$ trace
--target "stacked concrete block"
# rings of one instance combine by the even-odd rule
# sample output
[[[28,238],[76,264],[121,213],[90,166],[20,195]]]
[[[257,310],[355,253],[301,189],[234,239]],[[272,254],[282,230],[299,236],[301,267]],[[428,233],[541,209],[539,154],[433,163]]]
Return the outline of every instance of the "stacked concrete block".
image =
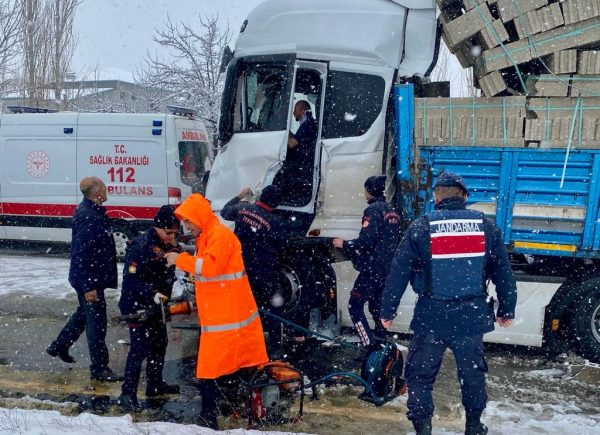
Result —
[[[525,125],[525,140],[531,145],[531,141],[541,147],[566,147],[570,144],[571,148],[600,148],[600,97],[588,97],[586,98],[530,98],[527,103],[527,117]]]
[[[566,0],[562,3],[562,7],[565,24],[571,24],[586,20],[600,16],[600,1],[596,0]]]
[[[552,53],[546,58],[546,64],[551,71],[555,74],[564,74],[573,73],[577,72],[578,59],[577,54],[577,50],[573,49],[567,50],[559,51]]]
[[[464,68],[473,67],[476,84],[487,98],[421,98],[415,100],[415,140],[418,145],[565,147],[582,148],[600,148],[600,0],[437,0],[446,43]]]
[[[524,145],[524,121],[526,113],[526,99],[522,97],[504,97],[500,98],[415,98],[415,138],[416,144],[421,146],[425,145],[490,146],[502,146],[519,147]]]
[[[586,74],[600,75],[600,51],[592,50],[588,50],[584,51],[581,51],[578,53],[576,70],[577,74],[588,75]]]
[[[474,67],[478,85],[486,96],[516,94],[543,96],[577,96],[569,90],[565,95],[565,77],[557,78],[555,84],[549,75],[578,74],[600,75],[597,52],[592,49],[600,49],[600,0],[486,0],[438,0],[441,21],[444,29],[444,38],[449,48],[464,68]],[[593,85],[586,83],[584,89],[592,89]]]

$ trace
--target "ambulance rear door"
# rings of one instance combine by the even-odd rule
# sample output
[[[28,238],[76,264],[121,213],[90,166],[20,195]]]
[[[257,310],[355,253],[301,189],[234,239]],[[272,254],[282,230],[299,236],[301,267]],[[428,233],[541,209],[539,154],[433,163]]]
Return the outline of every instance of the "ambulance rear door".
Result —
[[[7,238],[21,240],[69,242],[71,237],[71,218],[77,202],[78,180],[76,176],[76,134],[75,130],[78,114],[74,113],[3,114],[0,139],[0,152],[2,168],[0,172],[0,183],[2,190],[2,222]]]
[[[167,146],[168,173],[170,186],[180,189],[182,199],[186,198],[192,193],[205,194],[206,185],[211,164],[210,146],[208,140],[208,135],[204,124],[201,120],[176,117],[174,121],[175,127],[175,147]],[[170,200],[176,203],[176,196],[171,196]]]

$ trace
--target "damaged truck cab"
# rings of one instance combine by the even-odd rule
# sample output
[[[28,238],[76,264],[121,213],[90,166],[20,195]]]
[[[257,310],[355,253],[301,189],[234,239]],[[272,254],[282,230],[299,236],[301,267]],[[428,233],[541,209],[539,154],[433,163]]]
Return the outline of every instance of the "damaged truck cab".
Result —
[[[325,6],[318,0],[299,2],[271,0],[257,6],[244,23],[237,39],[233,56],[228,63],[219,126],[220,151],[213,164],[205,194],[217,212],[243,188],[249,186],[256,192],[271,184],[286,161],[288,135],[299,127],[293,113],[295,102],[308,101],[317,126],[318,135],[310,156],[312,170],[302,185],[284,193],[282,203],[278,209],[292,225],[291,232],[297,238],[282,255],[281,268],[285,276],[286,300],[291,311],[326,306],[335,313],[336,278],[332,266],[329,237],[356,237],[365,204],[363,182],[368,176],[392,171],[389,161],[390,131],[393,127],[393,119],[389,110],[394,83],[401,77],[423,76],[432,68],[436,41],[435,1],[390,1],[332,0]]]

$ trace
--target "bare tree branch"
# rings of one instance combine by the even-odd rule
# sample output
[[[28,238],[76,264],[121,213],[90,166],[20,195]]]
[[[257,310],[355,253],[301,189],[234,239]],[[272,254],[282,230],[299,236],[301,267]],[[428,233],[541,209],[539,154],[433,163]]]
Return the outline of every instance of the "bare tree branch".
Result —
[[[141,71],[136,74],[137,83],[162,91],[157,94],[165,102],[174,102],[196,109],[203,117],[213,120],[217,120],[223,83],[223,76],[219,71],[221,54],[233,37],[228,27],[221,28],[218,17],[198,16],[200,26],[181,23],[175,23],[168,17],[163,29],[158,30],[153,40],[167,50],[164,56],[147,54]]]

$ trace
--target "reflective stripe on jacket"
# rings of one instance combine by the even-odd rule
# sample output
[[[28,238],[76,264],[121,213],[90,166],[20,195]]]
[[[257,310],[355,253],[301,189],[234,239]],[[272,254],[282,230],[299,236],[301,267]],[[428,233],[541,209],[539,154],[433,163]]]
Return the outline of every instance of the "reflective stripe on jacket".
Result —
[[[195,294],[201,331],[196,376],[203,379],[214,379],[234,372],[241,368],[254,366],[268,361],[262,327],[255,302],[244,269],[240,242],[228,228],[221,224],[211,210],[210,205],[201,195],[193,194],[174,212],[181,219],[185,218],[203,230],[196,240],[196,255],[184,253],[177,258],[177,267],[196,276],[195,285]]]

